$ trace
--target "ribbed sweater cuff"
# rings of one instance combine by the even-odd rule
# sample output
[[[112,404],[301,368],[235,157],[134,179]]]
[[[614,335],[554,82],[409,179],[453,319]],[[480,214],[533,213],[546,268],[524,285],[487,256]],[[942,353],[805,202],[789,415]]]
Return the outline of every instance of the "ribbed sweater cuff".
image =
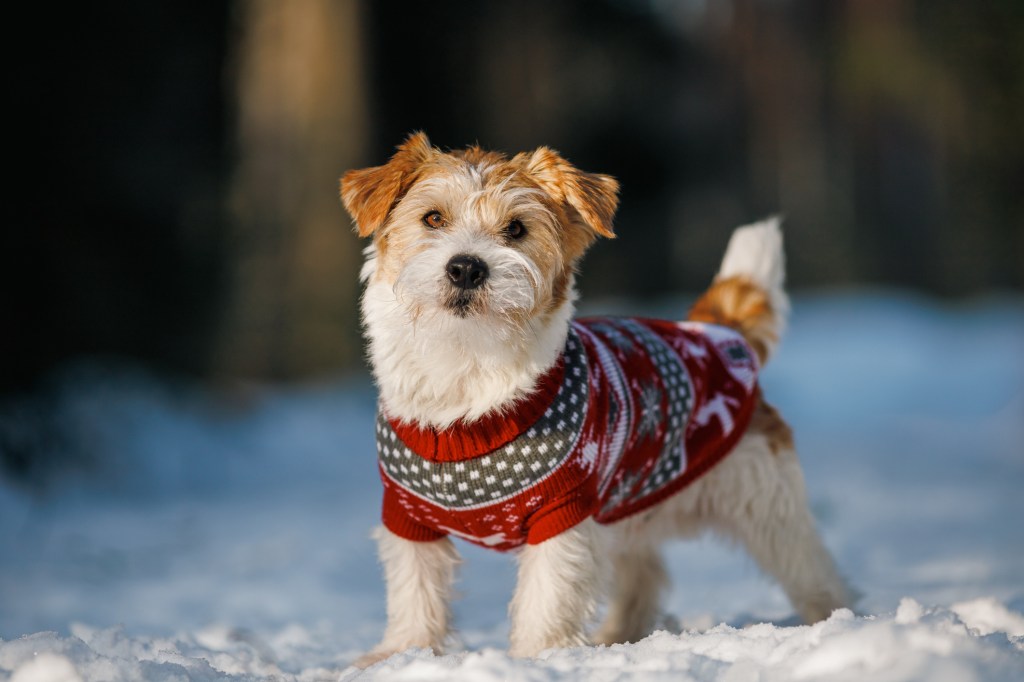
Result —
[[[385,504],[382,515],[382,520],[385,527],[394,534],[404,539],[416,542],[430,542],[446,537],[445,533],[439,532],[413,521],[409,517]]]
[[[571,528],[580,523],[591,515],[590,507],[582,497],[574,497],[565,504],[545,513],[531,525],[528,531],[527,542],[532,545],[539,544]]]

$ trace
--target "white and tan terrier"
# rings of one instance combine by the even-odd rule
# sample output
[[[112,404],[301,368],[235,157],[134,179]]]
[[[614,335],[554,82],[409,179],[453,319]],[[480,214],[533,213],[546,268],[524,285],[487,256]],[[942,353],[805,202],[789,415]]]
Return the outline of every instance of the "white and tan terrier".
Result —
[[[387,628],[380,644],[356,663],[361,667],[413,646],[442,651],[451,626],[449,604],[458,556],[450,536],[518,554],[518,583],[510,606],[512,655],[533,656],[547,648],[639,640],[651,631],[659,614],[659,598],[668,583],[659,543],[711,530],[738,541],[783,588],[804,621],[818,621],[849,602],[848,593],[815,529],[789,427],[761,397],[756,374],[777,343],[787,314],[781,235],[775,219],[736,230],[714,282],[683,322],[614,318],[574,320],[574,273],[586,249],[599,236],[612,237],[618,185],[610,176],[581,172],[548,147],[508,157],[474,147],[444,154],[419,132],[408,139],[386,165],[348,172],[341,181],[341,196],[361,235],[373,237],[361,275],[366,286],[361,305],[379,397],[377,447],[384,492],[383,526],[376,532],[387,585]],[[608,598],[606,619],[592,635],[588,629],[604,597]]]

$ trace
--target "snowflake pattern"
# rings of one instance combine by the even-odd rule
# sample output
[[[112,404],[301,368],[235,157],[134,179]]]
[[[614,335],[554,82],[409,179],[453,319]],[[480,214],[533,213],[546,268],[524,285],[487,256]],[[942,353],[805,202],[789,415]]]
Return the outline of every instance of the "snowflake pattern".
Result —
[[[662,394],[658,387],[652,383],[642,387],[639,392],[640,404],[638,405],[639,419],[637,430],[638,437],[642,439],[652,439],[658,436],[662,422]]]
[[[653,412],[658,417],[656,427],[662,434],[662,449],[644,482],[632,499],[645,497],[673,481],[686,467],[687,460],[683,435],[693,409],[694,390],[692,381],[684,364],[677,353],[663,338],[635,320],[624,319],[618,321],[643,347],[653,362],[667,395],[667,410],[662,413],[660,392],[657,396],[657,409]],[[654,395],[648,396],[646,392],[641,392],[640,421],[638,433],[644,433],[643,429],[652,428],[644,423],[648,399],[653,403]]]
[[[640,478],[640,474],[629,472],[624,472],[614,483],[610,491],[607,495],[606,500],[601,509],[602,513],[609,513],[630,499],[633,491]]]

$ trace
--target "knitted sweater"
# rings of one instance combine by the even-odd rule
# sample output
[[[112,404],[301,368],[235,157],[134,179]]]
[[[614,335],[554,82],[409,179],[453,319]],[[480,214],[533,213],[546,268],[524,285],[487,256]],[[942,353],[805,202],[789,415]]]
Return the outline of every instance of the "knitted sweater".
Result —
[[[757,359],[739,334],[731,329],[699,323],[620,318],[598,318],[573,321],[560,359],[539,381],[533,393],[506,413],[496,413],[440,431],[391,420],[382,411],[377,419],[377,443],[380,472],[384,487],[383,522],[396,535],[414,541],[431,541],[451,534],[484,546],[506,551],[526,543],[538,544],[592,516],[598,523],[611,523],[641,511],[684,488],[727,454],[744,433],[757,399]]]

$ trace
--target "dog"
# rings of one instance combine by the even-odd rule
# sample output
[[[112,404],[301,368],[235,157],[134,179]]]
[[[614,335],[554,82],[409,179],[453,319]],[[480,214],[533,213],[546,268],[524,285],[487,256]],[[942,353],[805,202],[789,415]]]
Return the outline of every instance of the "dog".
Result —
[[[387,624],[381,643],[355,663],[361,668],[413,646],[442,652],[450,630],[449,600],[459,558],[451,536],[518,554],[517,586],[510,607],[510,655],[531,658],[547,648],[636,641],[650,633],[659,615],[659,597],[669,584],[658,546],[667,539],[713,531],[738,542],[782,586],[802,620],[812,623],[849,604],[850,594],[814,527],[789,426],[761,395],[756,374],[778,343],[787,313],[781,231],[775,219],[735,230],[713,283],[682,322],[607,318],[574,321],[576,268],[587,249],[599,237],[612,238],[619,184],[611,176],[582,172],[549,147],[509,156],[475,147],[448,152],[435,149],[424,133],[414,133],[383,166],[349,171],[341,179],[341,198],[361,237],[372,237],[361,273],[361,312],[379,396],[376,445],[384,490],[383,525],[375,533],[386,582]],[[604,621],[592,634],[590,626],[602,601],[608,601]]]

